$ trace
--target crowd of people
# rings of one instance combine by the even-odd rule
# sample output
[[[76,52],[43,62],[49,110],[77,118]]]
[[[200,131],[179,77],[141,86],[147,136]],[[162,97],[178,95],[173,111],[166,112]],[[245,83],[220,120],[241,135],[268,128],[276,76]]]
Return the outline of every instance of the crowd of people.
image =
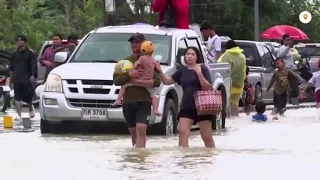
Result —
[[[10,59],[10,65],[9,69],[11,73],[10,74],[10,86],[14,91],[14,97],[16,110],[18,116],[14,119],[17,121],[22,121],[22,102],[27,103],[29,108],[29,115],[32,119],[35,115],[34,105],[33,107],[32,103],[32,99],[34,94],[32,84],[38,76],[37,58],[34,52],[27,45],[28,41],[26,35],[17,35],[17,50],[13,51],[12,55]],[[52,69],[59,65],[55,63],[54,58],[55,53],[60,52],[68,52],[70,55],[77,45],[78,37],[76,34],[70,34],[68,37],[68,41],[64,46],[62,43],[62,36],[59,34],[54,34],[52,37],[53,46],[48,47],[45,51],[40,59],[40,64],[46,67],[45,80]]]

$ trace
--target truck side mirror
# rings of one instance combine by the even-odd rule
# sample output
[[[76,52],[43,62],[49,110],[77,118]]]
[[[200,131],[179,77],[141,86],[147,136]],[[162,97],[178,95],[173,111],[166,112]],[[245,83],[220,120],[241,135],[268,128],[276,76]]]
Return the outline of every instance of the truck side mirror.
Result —
[[[56,53],[54,57],[54,61],[58,63],[63,63],[67,60],[68,54],[67,52],[59,52],[57,53]]]

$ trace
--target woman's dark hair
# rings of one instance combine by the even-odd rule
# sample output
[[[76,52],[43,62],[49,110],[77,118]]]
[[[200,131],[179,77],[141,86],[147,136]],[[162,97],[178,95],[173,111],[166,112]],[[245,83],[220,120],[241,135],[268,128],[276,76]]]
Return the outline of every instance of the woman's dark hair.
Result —
[[[62,35],[58,33],[55,34],[54,35],[53,33],[52,38],[55,37],[59,37],[61,41],[62,39]]]
[[[263,101],[260,101],[256,102],[256,104],[255,109],[257,113],[258,114],[264,114],[266,110],[266,106],[264,102]]]
[[[186,54],[189,49],[194,50],[196,54],[197,58],[196,63],[199,64],[203,62],[202,59],[201,53],[200,52],[198,48],[196,47],[188,47],[186,50],[184,56],[186,61]]]
[[[230,49],[236,47],[238,47],[237,43],[233,40],[229,40],[228,42],[227,40],[225,47],[226,49]]]

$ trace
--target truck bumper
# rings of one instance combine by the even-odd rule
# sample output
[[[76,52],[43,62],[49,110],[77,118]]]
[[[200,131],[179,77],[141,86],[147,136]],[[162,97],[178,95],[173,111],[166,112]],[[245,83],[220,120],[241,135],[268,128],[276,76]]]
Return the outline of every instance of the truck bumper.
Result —
[[[44,120],[60,122],[58,121],[92,121],[115,122],[119,122],[124,123],[125,121],[124,116],[123,118],[122,108],[105,108],[103,109],[108,111],[107,116],[105,119],[83,120],[82,115],[83,108],[79,107],[74,107],[70,104],[68,100],[64,95],[63,93],[46,92],[42,92],[42,94],[40,98],[40,104],[39,102],[41,118]],[[84,108],[87,109],[89,108]]]

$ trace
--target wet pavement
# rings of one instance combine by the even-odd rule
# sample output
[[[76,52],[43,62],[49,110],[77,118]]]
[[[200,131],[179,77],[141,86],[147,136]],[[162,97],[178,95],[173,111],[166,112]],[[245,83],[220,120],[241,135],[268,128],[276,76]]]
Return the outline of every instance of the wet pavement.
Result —
[[[135,149],[130,147],[130,140],[128,135],[118,136],[103,135],[99,136],[95,135],[41,135],[35,120],[34,132],[9,132],[0,134],[0,153],[1,157],[0,164],[1,179],[16,180],[20,179],[45,180],[68,180],[73,179],[77,180],[100,179],[130,180],[147,179],[155,180],[168,179],[204,180],[208,179],[229,180],[241,179],[252,180],[272,180],[301,179],[316,180],[320,179],[320,174],[318,170],[320,166],[320,121],[315,108],[288,110],[285,117],[280,117],[278,121],[269,121],[265,123],[259,123],[251,122],[249,117],[242,114],[240,118],[227,120],[227,131],[213,133],[218,148],[212,150],[204,148],[199,134],[196,130],[191,137],[189,150],[177,148],[178,136],[160,137],[148,137],[147,149]]]

